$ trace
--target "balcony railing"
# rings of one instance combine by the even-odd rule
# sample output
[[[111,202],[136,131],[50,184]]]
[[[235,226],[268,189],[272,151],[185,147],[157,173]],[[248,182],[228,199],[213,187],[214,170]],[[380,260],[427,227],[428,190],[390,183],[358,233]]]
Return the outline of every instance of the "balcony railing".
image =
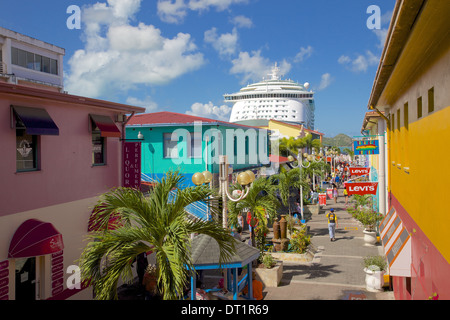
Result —
[[[6,64],[5,63],[0,61],[0,74],[6,74],[7,72]]]

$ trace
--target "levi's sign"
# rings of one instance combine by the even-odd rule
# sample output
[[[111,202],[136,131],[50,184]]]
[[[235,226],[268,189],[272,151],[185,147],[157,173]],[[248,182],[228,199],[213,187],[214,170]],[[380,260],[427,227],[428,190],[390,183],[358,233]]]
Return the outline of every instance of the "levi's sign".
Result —
[[[349,195],[355,194],[362,195],[369,194],[376,195],[377,190],[378,182],[361,182],[357,183],[346,183],[345,186]]]
[[[362,168],[354,167],[350,167],[350,175],[365,175],[370,173],[370,168]]]

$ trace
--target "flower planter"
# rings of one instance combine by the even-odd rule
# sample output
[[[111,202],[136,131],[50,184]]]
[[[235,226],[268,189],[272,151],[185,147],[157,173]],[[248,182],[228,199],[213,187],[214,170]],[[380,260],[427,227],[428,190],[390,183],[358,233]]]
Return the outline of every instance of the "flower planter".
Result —
[[[365,280],[366,286],[367,291],[372,292],[378,292],[383,291],[384,279],[384,271],[372,271],[367,268],[364,268],[364,271],[366,274]]]
[[[364,236],[364,240],[365,244],[363,245],[369,246],[373,246],[376,244],[377,240],[377,232],[375,231],[373,231],[365,229],[363,230]]]
[[[255,269],[257,279],[261,281],[265,287],[277,287],[281,281],[283,272],[283,262],[281,261],[277,261],[277,264],[272,268],[268,269],[264,267],[264,265],[261,266]]]

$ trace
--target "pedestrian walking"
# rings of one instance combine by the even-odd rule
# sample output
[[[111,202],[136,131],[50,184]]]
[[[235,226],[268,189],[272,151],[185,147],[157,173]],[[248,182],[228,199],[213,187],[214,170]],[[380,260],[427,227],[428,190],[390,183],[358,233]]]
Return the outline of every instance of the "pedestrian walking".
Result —
[[[345,198],[345,204],[347,207],[348,203],[348,192],[346,188],[344,188],[343,194]]]
[[[244,219],[241,211],[238,216],[238,224],[240,227],[240,229],[239,234],[242,235],[242,231],[244,230]]]
[[[337,186],[333,186],[333,196],[335,204],[337,203],[338,193]]]
[[[325,216],[328,218],[328,227],[329,231],[330,241],[335,241],[335,231],[337,227],[337,217],[335,213],[333,208],[331,208],[329,213]]]

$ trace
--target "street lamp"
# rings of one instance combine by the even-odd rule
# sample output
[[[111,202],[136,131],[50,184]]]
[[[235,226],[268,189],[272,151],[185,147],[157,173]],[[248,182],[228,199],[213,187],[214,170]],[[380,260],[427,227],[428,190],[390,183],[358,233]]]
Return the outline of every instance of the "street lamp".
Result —
[[[318,161],[315,155],[314,150],[312,155],[308,155],[307,153],[302,154],[300,149],[298,152],[297,162],[298,162],[297,166],[293,167],[298,167],[300,171],[300,183],[301,181],[301,174],[302,168],[309,168],[312,162],[313,161],[317,162],[321,161],[321,157]],[[304,220],[303,205],[303,189],[301,184],[300,186],[300,194],[301,214],[302,220]],[[294,161],[294,157],[291,155],[287,158],[290,162]],[[320,158],[321,156],[322,158],[322,147],[319,154]],[[303,155],[305,158],[305,162],[308,164],[304,164]]]
[[[228,228],[227,219],[227,201],[230,200],[234,202],[237,202],[243,199],[247,196],[251,185],[255,179],[255,176],[251,170],[239,173],[237,177],[237,183],[244,187],[245,191],[240,194],[238,198],[233,197],[229,192],[228,177],[229,171],[227,157],[226,155],[221,155],[219,158],[219,193],[222,197],[223,217],[223,226],[226,230]],[[209,183],[212,179],[212,175],[209,171],[205,171],[201,173],[195,173],[192,177],[193,184],[200,185],[204,183]]]

